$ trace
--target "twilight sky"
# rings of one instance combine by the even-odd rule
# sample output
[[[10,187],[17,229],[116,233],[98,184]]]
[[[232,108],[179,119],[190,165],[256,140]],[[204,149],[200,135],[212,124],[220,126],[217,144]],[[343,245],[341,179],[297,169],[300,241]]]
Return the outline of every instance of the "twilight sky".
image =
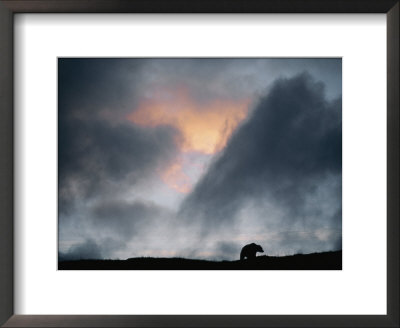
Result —
[[[58,91],[59,255],[59,259],[153,257],[183,257],[222,260],[237,260],[242,246],[252,242],[260,244],[268,256],[336,250],[342,248],[342,104],[341,59],[233,59],[96,59],[60,58],[58,64]]]

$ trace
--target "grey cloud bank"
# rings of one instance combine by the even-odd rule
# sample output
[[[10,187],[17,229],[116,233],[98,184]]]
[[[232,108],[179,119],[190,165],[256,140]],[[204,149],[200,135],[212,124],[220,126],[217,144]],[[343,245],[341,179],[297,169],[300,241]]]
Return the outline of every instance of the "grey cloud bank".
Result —
[[[316,82],[306,73],[290,79],[281,79],[276,82],[267,96],[261,99],[249,119],[237,130],[224,150],[182,205],[180,215],[188,221],[198,225],[203,234],[228,229],[236,224],[243,208],[252,207],[246,213],[248,221],[258,228],[259,232],[297,230],[302,233],[281,240],[291,244],[291,248],[300,250],[305,247],[299,236],[304,236],[305,242],[315,242],[309,235],[319,229],[333,229],[337,231],[341,229],[341,165],[342,161],[341,132],[341,99],[330,102],[325,99],[323,84]],[[323,249],[337,248],[341,234],[332,234]],[[278,209],[281,214],[275,215],[270,206]],[[251,216],[258,217],[253,222]],[[321,250],[321,244],[315,247]],[[271,243],[267,238],[264,243]]]

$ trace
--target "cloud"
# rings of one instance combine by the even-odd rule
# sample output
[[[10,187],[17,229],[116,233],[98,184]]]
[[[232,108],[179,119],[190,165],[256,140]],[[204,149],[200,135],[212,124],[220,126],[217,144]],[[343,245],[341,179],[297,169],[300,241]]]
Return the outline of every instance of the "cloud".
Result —
[[[241,249],[241,245],[237,243],[233,242],[220,241],[222,242],[217,242],[215,246],[215,251],[214,251],[216,259],[224,260],[229,259],[234,259],[238,258]]]
[[[63,252],[59,250],[58,255],[59,261],[66,261],[86,259],[115,259],[115,253],[126,248],[126,243],[118,238],[112,238],[108,237],[104,238],[99,238],[95,239],[91,237],[87,237],[87,238],[73,245]]]
[[[122,192],[125,187],[130,187],[147,176],[157,168],[164,165],[173,159],[176,152],[176,146],[175,139],[177,135],[175,130],[166,126],[148,129],[138,127],[131,124],[120,124],[114,127],[106,122],[96,120],[86,121],[71,119],[59,123],[59,199],[61,212],[68,210],[69,203],[75,198],[89,198],[93,196],[98,197],[100,193],[115,192],[113,185]]]
[[[137,91],[142,77],[142,69],[144,60],[138,59],[134,60],[124,59],[98,58],[60,58],[58,61],[58,86],[59,108],[59,118],[61,115],[61,120],[67,117],[75,117],[91,119],[95,115],[102,114],[111,120],[117,120],[134,107],[138,95]]]
[[[159,58],[143,62],[143,71],[147,72],[143,75],[141,92],[150,98],[154,95],[151,90],[162,90],[174,88],[179,89],[183,87],[191,91],[191,95],[197,104],[203,104],[216,99],[229,99],[235,101],[251,98],[262,93],[276,79],[280,77],[292,77],[305,70],[327,82],[326,87],[327,96],[331,99],[341,94],[341,58],[335,58],[205,58]]]
[[[199,104],[195,101],[187,89],[172,88],[156,98],[141,102],[138,106],[128,117],[129,120],[141,126],[153,126],[168,125],[173,126],[182,133],[182,138],[181,148],[183,152],[193,151],[201,152],[207,154],[213,154],[221,150],[225,145],[231,133],[236,127],[246,116],[249,104],[249,99],[231,100],[222,99],[205,101]]]
[[[178,149],[180,134],[175,128],[167,125],[161,125],[154,127],[141,127],[124,119],[135,103],[142,61],[95,59],[61,59],[59,63],[58,168],[58,197],[60,252],[61,257],[76,258],[85,256],[105,258],[117,256],[127,248],[127,244],[139,234],[154,228],[151,223],[157,219],[161,220],[170,214],[167,210],[140,198],[142,192],[149,194],[151,190],[151,181],[175,160]]]
[[[93,197],[102,197],[106,194],[122,193],[139,182],[144,180],[158,168],[163,167],[175,158],[177,150],[177,141],[180,137],[179,132],[171,126],[141,127],[125,120],[125,116],[135,105],[142,67],[146,60],[77,58],[60,58],[58,64],[59,101],[58,106],[58,163],[59,185],[59,213],[69,213],[79,201],[83,202]]]
[[[341,147],[341,100],[327,101],[325,95],[324,84],[316,81],[308,74],[304,73],[293,78],[277,80],[267,95],[261,99],[246,122],[235,132],[221,155],[216,159],[207,172],[184,202],[180,210],[180,215],[187,223],[201,226],[203,235],[228,230],[234,231],[235,225],[241,224],[244,228],[247,222],[257,228],[262,232],[268,229],[274,230],[299,228],[303,229],[314,229],[318,227],[341,227],[341,179],[342,152]]]
[[[63,226],[62,231],[67,233],[67,237],[74,233],[72,245],[62,243],[59,249],[59,256],[60,260],[87,258],[107,259],[112,258],[125,258],[139,256],[158,256],[162,253],[175,255],[178,249],[171,241],[178,236],[179,227],[174,219],[174,213],[168,209],[148,201],[126,201],[119,199],[104,199],[100,198],[95,201],[90,202],[86,207],[80,206],[77,213],[73,213],[67,223],[75,222],[75,226],[68,232],[68,226]],[[83,213],[83,217],[78,215]]]
[[[170,215],[170,211],[166,209],[149,202],[138,201],[130,202],[118,200],[107,201],[96,204],[91,210],[91,216],[93,225],[93,229],[97,229],[101,231],[106,231],[122,240],[130,240],[139,234],[143,234],[147,232],[147,230],[151,229],[162,220],[167,220]]]
[[[59,252],[59,261],[75,260],[88,259],[102,259],[103,257],[102,253],[100,248],[96,242],[90,239],[86,240],[86,241],[73,246],[66,253],[62,252]]]

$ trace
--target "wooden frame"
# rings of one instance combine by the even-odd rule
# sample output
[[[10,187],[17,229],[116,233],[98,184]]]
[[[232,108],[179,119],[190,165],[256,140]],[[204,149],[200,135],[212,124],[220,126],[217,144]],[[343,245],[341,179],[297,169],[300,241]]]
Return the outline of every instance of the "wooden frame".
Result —
[[[7,327],[163,327],[171,326],[178,327],[358,327],[399,327],[399,162],[399,0],[228,0],[205,0],[199,1],[177,0],[39,0],[0,0],[0,7],[0,323]],[[274,315],[262,316],[177,316],[173,315],[151,316],[143,315],[121,316],[98,316],[64,315],[60,316],[42,315],[14,315],[13,302],[13,199],[14,167],[13,120],[13,13],[57,13],[234,13],[386,13],[387,17],[387,243],[387,315],[349,316],[334,315],[322,316],[303,315],[287,316]]]

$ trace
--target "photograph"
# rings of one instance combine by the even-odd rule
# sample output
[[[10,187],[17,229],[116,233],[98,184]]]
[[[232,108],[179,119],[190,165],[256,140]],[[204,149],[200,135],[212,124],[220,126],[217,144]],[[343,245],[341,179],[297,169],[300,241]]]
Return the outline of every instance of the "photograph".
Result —
[[[129,58],[59,57],[57,61],[58,117],[58,187],[58,270],[342,270],[342,57],[319,58],[187,57]]]

